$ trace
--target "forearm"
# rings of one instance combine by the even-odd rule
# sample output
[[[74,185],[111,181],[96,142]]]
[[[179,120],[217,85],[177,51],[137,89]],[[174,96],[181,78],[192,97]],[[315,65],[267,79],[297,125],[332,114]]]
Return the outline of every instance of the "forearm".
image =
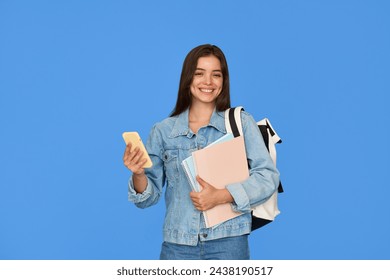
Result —
[[[233,196],[231,194],[227,189],[222,189],[218,190],[218,204],[230,203],[234,202]]]
[[[242,212],[250,212],[252,207],[260,204],[268,199],[276,190],[278,185],[279,179],[278,174],[272,172],[268,174],[265,172],[262,177],[258,174],[254,174],[244,182],[240,183],[236,183],[228,185],[227,188],[233,197],[234,201],[234,207],[235,211]]]
[[[147,186],[148,182],[147,178],[145,174],[146,173],[141,173],[143,174],[133,174],[132,178],[135,191],[138,193],[143,193],[145,190]]]
[[[214,187],[202,179],[197,175],[197,180],[201,186],[202,191],[198,192],[193,191],[189,194],[196,209],[200,211],[204,211],[212,208],[219,204],[230,203],[234,201],[233,197],[227,189],[218,189]]]

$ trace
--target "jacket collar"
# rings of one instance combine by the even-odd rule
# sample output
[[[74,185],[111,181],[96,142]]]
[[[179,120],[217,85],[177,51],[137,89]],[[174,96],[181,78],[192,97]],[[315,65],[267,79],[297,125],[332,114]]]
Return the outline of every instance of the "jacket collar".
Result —
[[[189,127],[189,109],[178,115],[173,127],[172,131],[169,137],[172,138],[180,136],[186,136],[190,139],[194,134]],[[226,132],[224,117],[224,112],[222,111],[216,111],[215,108],[210,119],[208,126],[211,126],[215,128],[223,133],[227,133]]]

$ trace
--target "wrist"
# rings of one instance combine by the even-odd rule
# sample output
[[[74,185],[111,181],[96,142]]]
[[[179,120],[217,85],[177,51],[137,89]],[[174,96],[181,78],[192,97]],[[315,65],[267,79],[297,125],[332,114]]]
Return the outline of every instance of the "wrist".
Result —
[[[220,189],[220,196],[222,205],[224,203],[232,203],[234,200],[232,196],[228,190],[226,189]]]
[[[145,190],[147,186],[147,178],[144,172],[143,172],[139,174],[133,173],[132,178],[133,183],[135,191],[138,193],[143,193]]]
[[[145,176],[145,172],[143,171],[140,173],[134,173],[133,171],[133,177],[135,177],[140,178]]]

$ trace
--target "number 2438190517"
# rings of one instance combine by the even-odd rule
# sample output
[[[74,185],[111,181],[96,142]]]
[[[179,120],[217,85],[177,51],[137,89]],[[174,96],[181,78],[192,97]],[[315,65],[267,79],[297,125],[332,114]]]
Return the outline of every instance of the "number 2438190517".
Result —
[[[273,267],[210,267],[210,275],[264,275],[262,276],[270,275],[273,269]]]

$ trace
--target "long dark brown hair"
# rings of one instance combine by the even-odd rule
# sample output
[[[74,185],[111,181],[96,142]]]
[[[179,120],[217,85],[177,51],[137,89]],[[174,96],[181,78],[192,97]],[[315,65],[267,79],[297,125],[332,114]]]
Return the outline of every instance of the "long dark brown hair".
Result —
[[[224,54],[220,48],[214,45],[209,44],[205,44],[194,48],[188,53],[184,61],[181,74],[176,104],[170,116],[174,116],[178,115],[183,112],[191,106],[192,96],[190,88],[197,65],[199,57],[205,57],[213,55],[219,59],[221,65],[221,69],[223,77],[223,81],[222,90],[220,94],[216,100],[216,111],[223,111],[230,107],[230,88],[228,67],[226,59]]]

